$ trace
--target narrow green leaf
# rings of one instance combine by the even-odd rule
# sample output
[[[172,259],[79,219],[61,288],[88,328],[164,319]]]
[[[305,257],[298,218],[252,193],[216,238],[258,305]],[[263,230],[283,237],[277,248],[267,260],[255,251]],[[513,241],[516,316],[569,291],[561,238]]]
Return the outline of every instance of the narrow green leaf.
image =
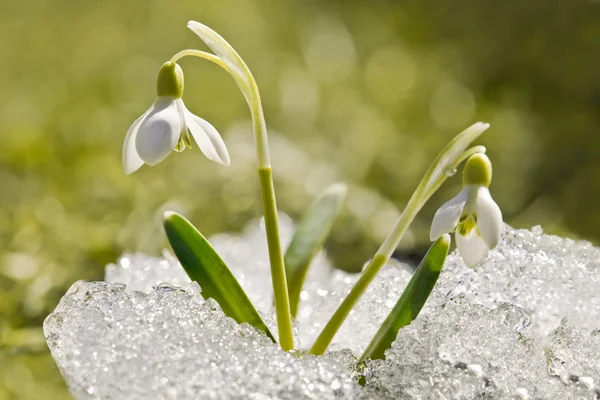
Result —
[[[295,318],[298,310],[303,283],[312,260],[322,246],[330,231],[334,221],[340,210],[347,193],[347,186],[342,183],[337,183],[330,186],[316,199],[302,218],[286,252],[284,260],[292,316]]]
[[[163,223],[168,239],[175,254],[184,268],[191,280],[198,282],[202,289],[201,294],[205,299],[212,298],[218,302],[225,314],[240,323],[246,322],[267,334],[270,339],[275,340],[273,336],[238,282],[225,263],[211,245],[193,225],[181,215],[168,211],[163,214]]]
[[[359,362],[363,361],[367,358],[376,359],[383,359],[385,351],[390,348],[392,344],[396,339],[399,330],[403,327],[411,323],[418,315],[430,294],[437,281],[447,256],[450,243],[450,236],[445,234],[434,242],[417,268],[400,298],[382,325],[361,357]]]

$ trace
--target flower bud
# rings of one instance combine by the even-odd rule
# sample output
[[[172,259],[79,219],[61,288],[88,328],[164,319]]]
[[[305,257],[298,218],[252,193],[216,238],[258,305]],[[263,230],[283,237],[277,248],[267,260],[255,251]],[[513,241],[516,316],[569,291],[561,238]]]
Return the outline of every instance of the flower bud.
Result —
[[[167,96],[177,99],[182,97],[184,85],[184,77],[182,69],[178,64],[169,61],[163,64],[159,71],[157,81],[157,93],[158,97]]]
[[[492,165],[490,159],[484,154],[478,153],[471,156],[466,162],[463,172],[463,185],[476,185],[485,187],[489,187],[492,179]]]

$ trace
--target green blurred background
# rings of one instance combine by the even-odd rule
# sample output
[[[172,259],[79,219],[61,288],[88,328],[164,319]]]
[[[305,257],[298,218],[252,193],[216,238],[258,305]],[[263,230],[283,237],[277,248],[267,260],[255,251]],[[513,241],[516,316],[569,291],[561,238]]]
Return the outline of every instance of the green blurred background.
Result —
[[[458,132],[477,120],[489,121],[492,127],[481,140],[496,168],[492,189],[508,223],[521,228],[541,224],[547,232],[600,241],[600,139],[600,3],[585,1],[392,1],[368,0],[330,1],[224,0],[214,1],[130,0],[4,0],[0,1],[0,287],[0,399],[42,399],[68,398],[66,389],[45,345],[40,325],[75,279],[103,280],[103,268],[127,249],[156,253],[167,245],[159,223],[162,210],[169,208],[185,213],[206,234],[238,230],[261,213],[252,138],[246,104],[229,75],[199,58],[180,62],[186,74],[185,102],[190,110],[212,122],[221,132],[233,158],[228,169],[207,161],[196,149],[169,158],[157,166],[126,176],[121,172],[121,144],[129,125],[154,101],[156,73],[161,64],[182,48],[204,48],[198,38],[185,27],[190,18],[213,27],[232,43],[250,66],[261,88],[270,137],[279,208],[296,219],[322,187],[339,180],[350,185],[348,204],[327,245],[337,267],[356,271],[380,243],[435,154]],[[411,259],[426,247],[428,223],[438,206],[459,190],[460,178],[454,176],[427,205],[398,250],[398,257]]]

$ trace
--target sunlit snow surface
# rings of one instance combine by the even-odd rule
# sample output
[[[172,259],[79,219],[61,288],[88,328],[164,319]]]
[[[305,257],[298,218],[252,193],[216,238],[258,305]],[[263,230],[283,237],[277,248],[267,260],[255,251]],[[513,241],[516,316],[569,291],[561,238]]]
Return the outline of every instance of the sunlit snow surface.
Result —
[[[433,294],[417,320],[401,331],[386,360],[367,363],[365,388],[356,383],[351,352],[359,357],[411,277],[407,266],[393,262],[384,268],[339,332],[325,357],[286,354],[248,325],[240,325],[225,317],[216,303],[202,300],[197,284],[191,284],[175,258],[166,253],[164,259],[129,253],[106,269],[106,282],[76,282],[44,324],[48,345],[76,398],[131,399],[154,398],[183,399],[328,399],[600,399],[600,250],[587,243],[546,235],[537,229],[509,231],[500,246],[477,268],[469,270],[455,253],[449,257]],[[211,239],[269,325],[276,331],[266,244],[261,226],[255,223],[240,235],[217,235]],[[302,349],[308,347],[358,277],[331,269],[324,255],[317,256],[305,286],[295,333]],[[284,242],[289,241],[293,226],[290,220],[282,215],[280,223]]]

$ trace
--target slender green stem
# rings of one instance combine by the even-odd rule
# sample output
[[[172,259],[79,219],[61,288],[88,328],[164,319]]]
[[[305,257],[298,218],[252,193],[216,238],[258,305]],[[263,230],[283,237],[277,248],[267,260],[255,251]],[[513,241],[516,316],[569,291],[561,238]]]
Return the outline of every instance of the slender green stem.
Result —
[[[205,59],[214,63],[218,65],[229,72],[229,71],[224,62],[218,57],[212,54],[206,52],[193,49],[186,49],[177,53],[171,58],[171,62],[175,63],[182,58],[186,56],[193,56]]]
[[[274,290],[275,305],[278,324],[279,340],[281,347],[285,350],[292,350],[294,346],[292,331],[292,325],[290,315],[290,306],[282,251],[279,239],[279,229],[277,221],[276,203],[271,168],[259,168],[259,174],[264,210],[265,223],[271,268],[272,283]]]
[[[240,87],[248,103],[251,113],[253,129],[255,137],[259,177],[263,203],[267,240],[275,302],[280,346],[286,351],[292,350],[294,346],[291,317],[283,254],[280,243],[278,219],[268,144],[266,125],[258,87],[250,71],[238,54],[227,44],[239,68],[247,78],[249,94]],[[175,62],[184,56],[193,56],[212,61],[223,68],[238,81],[228,65],[220,58],[209,53],[188,49],[180,52],[173,56],[171,61]]]
[[[251,97],[250,106],[255,137],[259,175],[263,202],[266,232],[275,302],[278,330],[280,345],[285,352],[294,349],[294,343],[288,291],[284,262],[284,258],[280,242],[277,208],[268,146],[267,131],[260,96],[257,85],[247,66],[246,71],[249,76]]]
[[[477,145],[470,148],[463,152],[460,157],[456,160],[454,167],[455,169],[459,167],[459,165],[473,155],[478,153],[485,154],[486,152],[486,147],[481,145]]]
[[[490,125],[484,124],[476,124],[460,134],[443,149],[422,179],[410,198],[406,207],[397,220],[392,230],[386,238],[350,292],[337,309],[315,341],[310,350],[310,354],[319,355],[324,353],[338,331],[349,314],[383,266],[387,263],[410,225],[423,206],[448,177],[448,174],[437,172],[458,167],[460,163],[476,152],[486,151],[483,146],[478,146],[465,150],[469,143],[481,134]]]

